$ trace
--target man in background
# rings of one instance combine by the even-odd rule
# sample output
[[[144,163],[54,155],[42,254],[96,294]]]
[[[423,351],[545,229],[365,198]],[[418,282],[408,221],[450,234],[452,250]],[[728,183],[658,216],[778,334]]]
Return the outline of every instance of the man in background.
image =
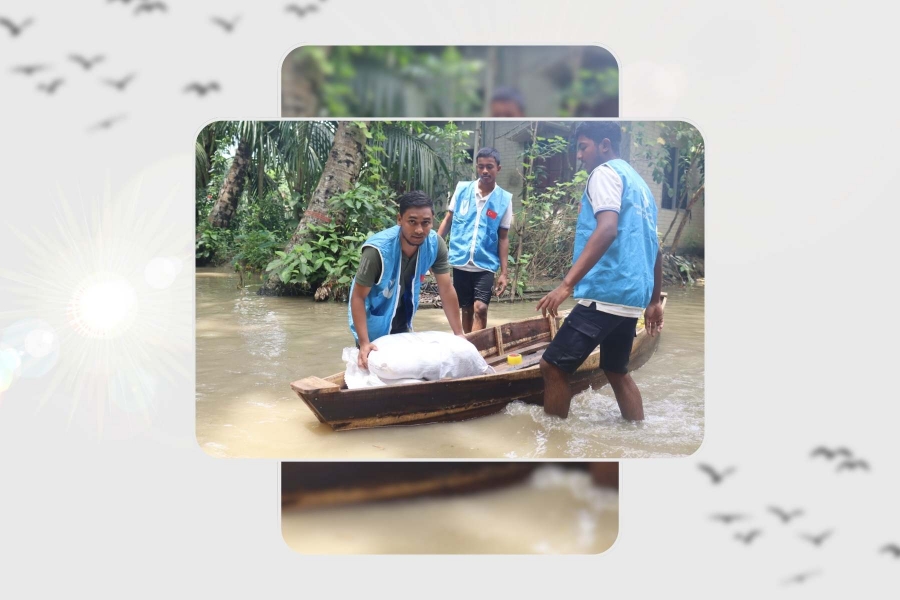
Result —
[[[489,105],[489,109],[490,117],[497,118],[524,118],[525,114],[525,107],[524,98],[518,90],[510,87],[500,87],[492,94]]]
[[[453,282],[462,312],[462,323],[465,333],[486,328],[488,307],[492,297],[495,272],[500,272],[497,284],[498,297],[505,291],[508,279],[507,273],[509,244],[508,233],[512,223],[512,195],[495,183],[501,168],[499,154],[495,149],[486,147],[479,150],[475,157],[477,177],[474,181],[459,182],[448,206],[448,211],[438,230],[438,237],[442,238],[450,232],[449,261],[453,268]]]

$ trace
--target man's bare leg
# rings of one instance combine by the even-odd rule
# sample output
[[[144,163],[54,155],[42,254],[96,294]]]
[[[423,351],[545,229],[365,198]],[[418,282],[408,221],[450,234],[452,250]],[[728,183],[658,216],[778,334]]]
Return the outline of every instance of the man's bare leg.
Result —
[[[465,307],[461,309],[461,319],[464,333],[468,333],[472,331],[473,323],[473,314],[474,310],[473,307]]]
[[[543,377],[544,385],[544,409],[545,413],[554,415],[566,418],[568,414],[572,395],[568,380],[568,375],[557,367],[543,360],[540,361],[540,369]]]
[[[642,399],[639,389],[629,374],[614,373],[605,371],[607,377],[613,390],[623,418],[632,421],[639,421],[644,419]]]
[[[480,301],[476,300],[474,303],[474,312],[472,324],[472,330],[478,331],[486,328],[487,322],[488,305]]]

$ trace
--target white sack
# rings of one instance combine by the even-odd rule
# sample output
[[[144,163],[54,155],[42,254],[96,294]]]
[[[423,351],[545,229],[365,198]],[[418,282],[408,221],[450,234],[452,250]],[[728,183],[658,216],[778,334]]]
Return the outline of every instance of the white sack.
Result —
[[[494,369],[488,365],[473,344],[463,338],[444,332],[429,331],[387,335],[373,341],[378,350],[370,352],[368,359],[369,372],[359,369],[356,363],[358,349],[345,347],[343,358],[347,365],[345,380],[349,389],[382,385],[451,379],[494,373]]]

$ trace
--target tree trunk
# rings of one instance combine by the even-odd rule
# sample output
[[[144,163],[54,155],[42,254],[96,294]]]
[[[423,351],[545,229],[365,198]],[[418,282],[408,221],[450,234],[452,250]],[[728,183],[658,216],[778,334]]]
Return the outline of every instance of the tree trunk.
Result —
[[[264,196],[265,165],[264,150],[260,147],[258,150],[257,163],[257,200],[258,202],[262,200]]]
[[[304,243],[308,234],[309,226],[332,222],[332,218],[328,214],[328,200],[332,197],[347,191],[355,184],[365,159],[365,148],[366,142],[365,131],[352,122],[340,121],[334,136],[334,142],[317,186],[299,223],[284,251],[289,254],[296,245]],[[265,283],[258,291],[258,295],[281,295],[289,293],[288,286],[281,282],[278,271],[273,271],[269,275]],[[336,220],[341,220],[344,216],[338,213],[333,215]]]
[[[251,157],[252,149],[250,142],[242,139],[239,143],[230,169],[221,189],[216,203],[210,213],[208,221],[211,226],[217,228],[227,228],[230,224],[238,205],[241,194],[242,194]]]
[[[683,214],[681,221],[677,230],[671,246],[669,250],[669,254],[675,255],[682,232],[686,225],[686,223],[690,216],[692,207],[695,203],[703,194],[705,184],[700,186],[691,198]]]
[[[281,117],[319,117],[319,98],[316,91],[324,78],[314,58],[310,56],[302,54],[298,57],[291,57],[284,62],[282,80]],[[325,60],[328,60],[328,49],[325,48]]]
[[[513,276],[511,291],[511,301],[515,301],[521,269],[520,261],[524,242],[525,233],[527,222],[527,206],[529,186],[529,177],[533,171],[534,161],[533,146],[536,142],[538,122],[532,122],[532,148],[528,151],[530,152],[529,161],[523,172],[523,189],[521,199],[522,206],[521,223],[517,222],[516,229],[518,236],[516,255],[516,267]]]

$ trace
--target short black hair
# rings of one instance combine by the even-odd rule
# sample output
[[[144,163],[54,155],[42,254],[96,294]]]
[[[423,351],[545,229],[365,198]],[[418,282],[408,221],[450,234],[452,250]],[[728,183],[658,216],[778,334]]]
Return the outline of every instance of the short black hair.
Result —
[[[578,124],[575,131],[575,136],[576,142],[579,136],[584,136],[598,144],[604,139],[609,139],[613,150],[618,155],[620,151],[621,135],[621,127],[618,122],[604,121],[586,121]]]
[[[409,191],[400,196],[398,200],[399,208],[399,214],[402,216],[408,209],[412,208],[429,207],[434,213],[434,204],[432,199],[422,191]]]
[[[475,156],[475,162],[477,163],[478,158],[493,158],[498,166],[500,166],[500,155],[498,151],[493,148],[489,147],[484,147],[477,152]]]
[[[524,98],[518,90],[512,87],[498,87],[493,93],[490,99],[491,103],[498,101],[502,102],[507,101],[515,103],[523,114],[525,113],[525,105]]]

